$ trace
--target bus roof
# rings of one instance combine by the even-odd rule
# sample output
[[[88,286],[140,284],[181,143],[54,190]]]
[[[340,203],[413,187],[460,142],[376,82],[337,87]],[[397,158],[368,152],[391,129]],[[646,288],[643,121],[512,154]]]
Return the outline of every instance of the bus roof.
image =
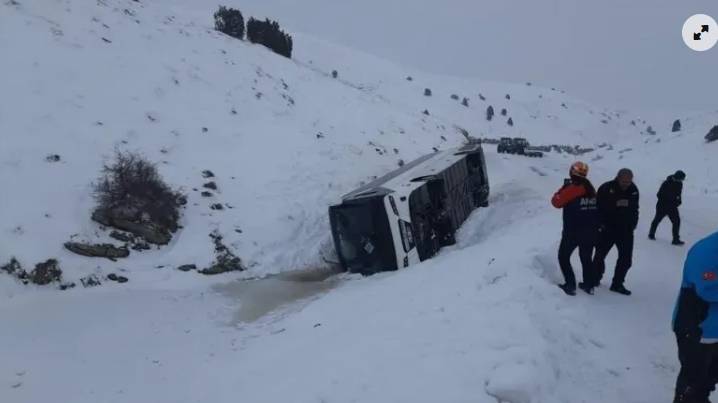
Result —
[[[401,167],[358,188],[342,197],[343,201],[367,197],[382,196],[395,192],[399,192],[403,194],[407,194],[423,184],[426,180],[452,165],[462,158],[464,154],[470,153],[481,149],[481,145],[477,143],[472,143],[461,147],[436,152],[422,156]]]

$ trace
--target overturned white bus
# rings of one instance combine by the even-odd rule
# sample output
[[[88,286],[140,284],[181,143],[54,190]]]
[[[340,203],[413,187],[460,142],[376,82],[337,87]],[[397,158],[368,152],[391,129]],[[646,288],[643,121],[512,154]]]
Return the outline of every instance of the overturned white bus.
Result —
[[[345,270],[365,274],[372,274],[380,271],[393,270],[428,259],[436,254],[441,247],[453,244],[455,232],[475,208],[488,206],[489,185],[484,154],[480,144],[472,143],[457,149],[436,152],[419,158],[392,172],[365,185],[342,197],[342,203],[329,208],[330,223],[336,251],[340,262]]]

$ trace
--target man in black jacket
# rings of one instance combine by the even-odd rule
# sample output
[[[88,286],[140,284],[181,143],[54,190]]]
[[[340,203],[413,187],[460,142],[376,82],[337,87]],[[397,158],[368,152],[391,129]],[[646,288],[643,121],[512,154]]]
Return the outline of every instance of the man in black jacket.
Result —
[[[618,252],[618,257],[610,290],[625,295],[631,295],[631,291],[625,288],[624,283],[626,275],[632,264],[632,259],[634,240],[634,231],[637,225],[639,216],[639,192],[633,181],[633,174],[630,169],[624,168],[619,171],[615,179],[600,186],[597,195],[597,201],[600,220],[600,234],[593,262],[596,277],[593,285],[584,285],[583,287],[593,287],[598,286],[605,271],[605,258],[615,244]]]
[[[658,226],[663,219],[668,216],[672,224],[673,245],[684,245],[684,243],[680,238],[679,232],[680,230],[680,217],[678,209],[682,202],[682,194],[683,182],[686,176],[682,170],[678,170],[675,174],[668,176],[661,186],[657,195],[658,199],[656,207],[656,214],[651,225],[648,239],[655,240],[655,234]]]

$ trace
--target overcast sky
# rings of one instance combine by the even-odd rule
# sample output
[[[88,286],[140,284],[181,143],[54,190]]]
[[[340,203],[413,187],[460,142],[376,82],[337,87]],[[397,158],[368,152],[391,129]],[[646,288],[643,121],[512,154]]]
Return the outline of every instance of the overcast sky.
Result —
[[[290,28],[352,47],[410,66],[431,72],[517,82],[531,81],[546,86],[557,86],[574,95],[602,105],[635,109],[718,110],[718,46],[707,52],[694,52],[684,45],[681,35],[682,24],[691,14],[706,13],[718,19],[718,0],[490,0],[231,0],[246,14],[270,16]]]

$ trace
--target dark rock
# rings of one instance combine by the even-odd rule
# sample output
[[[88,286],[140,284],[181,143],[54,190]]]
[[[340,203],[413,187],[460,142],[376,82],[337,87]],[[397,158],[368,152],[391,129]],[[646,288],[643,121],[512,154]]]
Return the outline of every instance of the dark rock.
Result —
[[[211,197],[214,195],[211,192],[207,191],[203,191],[202,193],[201,191],[201,196],[204,197]]]
[[[206,183],[202,186],[205,188],[213,190],[217,190],[218,188],[215,182],[213,181]]]
[[[493,106],[492,107],[491,105],[487,107],[486,114],[486,119],[489,121],[491,121],[494,115],[494,111]]]
[[[107,210],[102,209],[98,209],[93,212],[91,217],[92,219],[100,224],[108,227],[112,225],[112,222],[109,214]]]
[[[168,244],[171,239],[171,235],[168,230],[150,223],[144,224],[139,224],[128,220],[120,219],[114,219],[112,222],[114,227],[130,232],[141,237],[151,244],[164,245]]]
[[[53,154],[46,156],[46,161],[49,162],[59,162],[61,159],[60,155],[56,154]]]
[[[178,205],[183,206],[187,205],[188,201],[187,197],[184,195],[180,195],[177,197],[177,201]]]
[[[206,127],[202,127],[202,131],[203,133],[207,133],[208,132],[208,128]]]
[[[429,116],[430,114],[428,110],[426,108],[422,113],[425,115]]]
[[[65,290],[71,289],[77,286],[76,285],[74,282],[70,282],[68,283],[64,283],[60,284],[59,289],[64,291]]]
[[[214,173],[212,171],[208,170],[204,170],[203,172],[202,170],[202,177],[205,178],[211,178],[215,177]]]
[[[130,242],[134,239],[133,238],[130,234],[117,231],[114,230],[108,235],[112,238],[122,242]]]
[[[67,242],[63,246],[68,250],[79,255],[90,257],[101,257],[110,259],[123,258],[128,257],[130,253],[128,249],[123,247],[116,247],[111,244],[86,244],[75,242]]]
[[[507,122],[507,123],[509,126],[513,126],[514,124],[514,123],[511,117],[510,117]]]
[[[221,204],[219,203],[215,203],[210,206],[210,209],[215,210],[223,210],[224,208],[225,207]]]
[[[674,121],[672,128],[672,132],[679,132],[681,129],[681,123],[679,119],[678,119]]]
[[[500,113],[501,113],[502,116],[507,116],[507,110],[506,108],[502,108]]]
[[[182,272],[187,272],[192,270],[196,270],[197,268],[195,264],[185,264],[187,265],[182,265],[178,267],[177,266],[177,270],[184,271]]]
[[[718,125],[717,125],[713,127],[705,137],[706,142],[712,142],[718,140]]]
[[[431,89],[427,88],[424,91],[424,95],[427,96],[432,96],[432,93]]]
[[[403,159],[399,159],[401,160],[398,160],[398,166],[401,167],[405,165],[405,161],[404,163]]]
[[[208,268],[200,270],[197,272],[207,275],[214,275],[234,271],[242,271],[246,269],[242,263],[241,259],[232,253],[227,246],[223,244],[222,239],[224,238],[216,231],[210,234],[215,246],[215,254],[216,258],[214,263]]]
[[[219,261],[215,263],[208,268],[197,271],[202,274],[209,275],[215,275],[233,271],[242,271],[246,269],[242,265],[241,261],[238,257],[234,257],[236,258],[225,260]]]
[[[92,275],[87,276],[80,279],[81,283],[85,288],[89,288],[98,286],[102,285],[100,280],[96,275],[92,274]]]
[[[484,101],[487,99],[481,94],[479,94],[479,96],[480,100]]]
[[[21,264],[13,257],[8,263],[2,266],[0,266],[0,270],[12,275],[21,272],[22,270]]]
[[[649,125],[646,130],[646,132],[650,135],[656,135],[656,133],[654,129]]]
[[[60,282],[62,277],[62,271],[59,267],[59,262],[55,259],[50,259],[42,263],[38,263],[30,273],[28,278],[33,283],[39,285],[46,285],[55,282]]]
[[[334,79],[338,78],[338,72],[337,70],[333,70],[332,72],[332,76]]]
[[[459,96],[456,94],[452,94],[450,97],[452,98],[450,99],[457,100],[459,99]]]
[[[107,277],[108,280],[114,281],[120,283],[124,283],[128,282],[128,278],[120,275],[116,275],[115,273],[110,273]]]
[[[151,246],[146,242],[135,242],[130,248],[136,251],[141,251],[150,250],[151,248]]]
[[[413,77],[409,76],[407,76],[406,79],[408,81],[413,81]]]
[[[469,107],[469,102],[468,98],[464,97],[462,100],[462,105],[466,107]]]
[[[510,100],[511,98],[509,94],[506,94],[505,97],[507,100]]]

